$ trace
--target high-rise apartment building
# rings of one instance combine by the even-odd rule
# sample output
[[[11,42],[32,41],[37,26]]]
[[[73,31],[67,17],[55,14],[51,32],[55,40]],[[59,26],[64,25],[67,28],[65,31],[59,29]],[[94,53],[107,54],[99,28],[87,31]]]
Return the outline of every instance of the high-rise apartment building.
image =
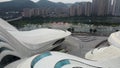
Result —
[[[92,3],[90,2],[79,2],[81,3],[77,3],[71,6],[70,9],[70,16],[90,16],[91,14],[91,7]]]
[[[108,6],[107,15],[112,15],[112,0],[109,0],[108,2]]]
[[[92,3],[90,2],[86,2],[84,8],[85,8],[85,12],[84,15],[87,16],[91,16],[92,12]]]
[[[87,2],[81,2],[76,4],[77,6],[77,16],[86,15],[84,14],[85,12],[85,3]]]
[[[98,6],[99,0],[92,0],[92,14],[95,16],[97,16],[98,10],[98,8],[99,4]]]
[[[25,8],[24,10],[23,8],[22,16],[25,17],[30,17],[34,15],[34,9]]]
[[[77,12],[76,11],[76,5],[72,5],[69,9],[69,15],[71,16],[75,16]]]
[[[83,13],[83,5],[80,3],[76,5],[76,14],[77,16],[81,16]]]
[[[39,16],[40,14],[41,13],[39,8],[35,8],[37,9],[34,9],[34,16]]]
[[[93,7],[92,12],[93,10],[93,15],[100,16],[106,16],[108,12],[109,1],[111,0],[93,0],[93,6],[92,4]]]
[[[120,16],[120,0],[113,0],[113,6],[112,15],[116,16]]]

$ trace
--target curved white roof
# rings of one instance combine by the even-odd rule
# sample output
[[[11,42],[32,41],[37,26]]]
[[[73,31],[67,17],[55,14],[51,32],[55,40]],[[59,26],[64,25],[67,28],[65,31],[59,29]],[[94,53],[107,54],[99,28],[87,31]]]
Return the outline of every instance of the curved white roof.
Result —
[[[117,31],[119,32],[112,33],[108,39],[109,43],[112,45],[120,48],[120,31]]]
[[[20,58],[28,57],[36,54],[50,50],[58,46],[63,42],[65,37],[69,36],[71,33],[67,31],[60,30],[54,29],[49,29],[45,28],[41,29],[37,29],[29,31],[18,31],[15,27],[11,25],[7,22],[3,20],[0,17],[0,37],[3,42],[4,40],[4,43],[8,44],[3,46],[3,47],[10,48],[6,45],[8,45],[13,49],[10,49],[14,51],[12,52],[17,52],[20,56]],[[3,57],[8,54],[8,53],[3,56]],[[1,56],[0,59],[2,59]]]
[[[24,59],[26,60],[21,62],[22,63],[17,64],[17,67],[15,68],[42,68],[40,67],[45,68],[69,68],[78,67],[91,68],[95,68],[100,67],[100,65],[94,61],[90,61],[77,57],[67,54],[56,52],[48,52],[38,55],[36,55],[28,59]],[[11,68],[8,66],[11,66],[15,64],[15,63],[12,64],[7,66],[6,68]]]
[[[56,39],[63,38],[70,35],[71,33],[67,31],[58,30],[54,29],[50,29],[44,28],[45,29],[41,28],[43,29],[39,29],[28,31],[18,31],[20,32],[12,31],[8,31],[13,35],[17,38],[17,39],[29,44],[33,44],[37,45],[37,44],[46,42],[50,40],[55,40]]]
[[[78,57],[73,56],[68,54],[56,52],[48,52],[38,55],[36,55],[32,57],[27,59],[28,58],[24,59],[20,60],[21,61],[14,62],[11,64],[10,64],[4,68],[42,68],[40,67],[45,68],[119,68],[120,66],[120,59],[119,59],[120,57],[109,59],[111,60],[99,61],[101,62],[96,61],[92,61],[83,59]]]
[[[17,31],[17,29],[13,26],[11,25],[6,21],[0,18],[0,26],[1,26],[5,29],[11,31]]]
[[[115,58],[120,57],[120,31],[118,32],[112,33],[108,39],[108,40],[110,44],[110,46],[108,47],[106,47],[98,49],[98,48],[91,51],[87,53],[85,57],[88,59],[101,61],[106,60],[112,59]]]
[[[70,35],[71,33],[67,31],[60,30],[54,29],[49,29],[45,28],[43,29],[39,29],[28,31],[17,31],[19,32],[13,31],[9,31],[10,34],[14,36],[14,37],[20,41],[26,43],[24,44],[28,44],[24,46],[27,46],[25,47],[32,48],[30,47],[34,45],[35,46],[40,46],[40,44],[45,43],[43,44],[47,44],[47,42],[48,42],[61,39],[66,37]]]
[[[111,46],[98,49],[95,49],[89,52],[85,55],[85,58],[92,60],[103,61],[108,60],[114,58],[120,57],[120,49],[116,47],[111,45]]]

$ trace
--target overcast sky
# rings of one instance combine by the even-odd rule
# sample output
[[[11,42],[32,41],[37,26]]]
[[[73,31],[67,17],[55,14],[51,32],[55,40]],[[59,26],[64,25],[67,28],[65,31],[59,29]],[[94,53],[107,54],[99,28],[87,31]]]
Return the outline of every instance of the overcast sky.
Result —
[[[93,1],[91,0],[51,0],[49,1],[57,2],[70,3],[72,3],[84,1]],[[0,0],[0,2],[9,1],[11,0]],[[31,1],[37,2],[39,0],[33,0]]]

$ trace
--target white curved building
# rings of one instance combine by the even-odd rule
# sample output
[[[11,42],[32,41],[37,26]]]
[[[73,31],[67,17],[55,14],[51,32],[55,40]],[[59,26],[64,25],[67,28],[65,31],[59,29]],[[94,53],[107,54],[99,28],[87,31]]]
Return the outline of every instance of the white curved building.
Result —
[[[36,55],[27,59],[19,60],[21,61],[14,62],[11,64],[10,64],[4,68],[42,68],[40,67],[45,68],[100,68],[101,66],[97,63],[93,61],[86,60],[78,57],[63,53],[57,52],[48,52],[38,55]]]
[[[14,58],[17,57],[17,59],[20,58],[30,57],[30,56],[50,50],[60,45],[65,39],[65,37],[69,36],[71,33],[67,31],[65,31],[54,29],[49,29],[45,28],[39,29],[28,31],[19,31],[14,27],[5,21],[1,19],[0,20],[0,59],[1,63],[3,60],[4,62],[7,57],[9,58],[10,57]]]
[[[17,61],[10,64],[5,67],[6,68],[42,68],[40,67],[45,68],[119,68],[120,66],[120,54],[119,41],[120,41],[119,37],[120,33],[119,35],[120,32],[116,32],[116,33],[111,34],[109,38],[108,39],[108,40],[110,44],[110,46],[98,49],[98,48],[91,51],[86,54],[86,57],[87,59],[80,58],[78,57],[63,53],[55,52],[48,52],[38,55],[32,56],[32,57],[20,60]]]
[[[10,64],[5,67],[6,68],[42,68],[40,67],[45,68],[119,68],[120,66],[120,57],[118,58],[111,59],[109,60],[99,61],[95,61],[84,59],[78,57],[63,53],[57,52],[48,52],[38,55],[32,56],[32,57],[20,60],[17,61]]]
[[[111,46],[101,48],[97,48],[93,50],[92,50],[85,55],[87,56],[85,56],[87,59],[100,61],[109,60],[111,59],[120,57],[120,31],[118,32],[112,33],[108,39],[109,45]]]

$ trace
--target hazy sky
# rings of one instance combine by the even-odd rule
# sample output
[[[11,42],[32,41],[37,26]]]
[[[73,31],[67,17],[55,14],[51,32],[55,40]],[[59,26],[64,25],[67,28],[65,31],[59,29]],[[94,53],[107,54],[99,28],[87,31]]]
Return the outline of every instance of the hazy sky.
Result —
[[[91,0],[51,0],[49,1],[57,2],[70,3],[72,3],[84,1],[93,1]],[[11,0],[0,0],[0,2],[9,1]],[[37,2],[39,0],[33,0],[31,1]]]

